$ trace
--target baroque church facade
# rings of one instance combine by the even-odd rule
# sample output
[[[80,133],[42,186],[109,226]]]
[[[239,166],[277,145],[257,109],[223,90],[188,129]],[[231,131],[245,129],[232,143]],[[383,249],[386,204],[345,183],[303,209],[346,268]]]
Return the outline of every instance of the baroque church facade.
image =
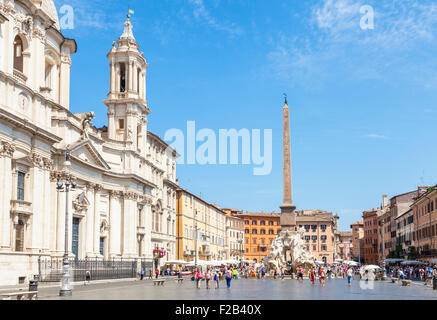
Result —
[[[73,113],[70,109],[69,97],[71,57],[77,49],[75,40],[66,38],[61,33],[57,12],[53,0],[0,0],[0,285],[16,285],[19,279],[30,278],[38,273],[38,259],[61,259],[64,254],[66,225],[68,229],[68,249],[70,258],[83,259],[139,259],[162,265],[166,259],[174,259],[176,251],[176,192],[178,188],[176,173],[176,159],[179,155],[158,136],[147,130],[150,111],[146,97],[146,74],[148,65],[135,39],[129,17],[125,22],[123,32],[108,54],[110,78],[108,98],[103,101],[108,110],[108,125],[98,129],[91,124],[94,113]],[[57,190],[57,183],[71,177],[77,185],[66,201],[66,194]],[[153,250],[157,248],[166,250],[167,255],[159,260],[154,259]],[[72,165],[65,167],[65,161],[68,156]],[[66,222],[66,205],[69,213]]]

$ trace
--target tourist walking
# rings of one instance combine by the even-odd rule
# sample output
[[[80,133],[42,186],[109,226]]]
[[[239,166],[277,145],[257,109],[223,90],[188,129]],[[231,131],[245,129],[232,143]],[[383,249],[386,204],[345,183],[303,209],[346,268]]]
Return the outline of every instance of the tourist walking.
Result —
[[[310,272],[310,279],[313,285],[315,284],[316,276],[316,272],[314,268],[312,268]]]
[[[233,279],[237,279],[238,277],[237,269],[235,269],[237,268],[233,269]]]
[[[206,284],[206,288],[209,289],[210,289],[210,287],[211,273],[209,269],[208,269],[205,275]]]
[[[159,268],[156,268],[155,273],[155,278],[158,279],[160,274],[160,272]]]
[[[149,271],[149,278],[150,280],[153,279],[153,273],[151,269]]]
[[[284,280],[285,276],[285,270],[282,266],[280,272],[281,270],[281,279]]]
[[[225,276],[227,287],[229,290],[231,287],[232,275],[231,270],[228,269]]]
[[[216,269],[216,271],[214,275],[215,289],[219,289],[219,281],[220,275],[219,277],[219,273]]]
[[[429,282],[431,285],[432,275],[432,269],[433,268],[429,267],[426,269],[425,276],[425,284],[426,286]]]
[[[91,272],[88,270],[87,269],[86,274],[85,285],[90,284],[91,278]]]
[[[202,278],[203,278],[202,273],[200,269],[197,269],[197,271],[195,277],[197,288],[200,289],[200,285]]]
[[[143,280],[144,279],[145,271],[143,268],[141,271],[140,278],[140,280]]]
[[[324,269],[323,266],[320,270],[320,282],[322,287],[324,287],[325,286],[325,282],[326,274]]]
[[[299,267],[298,270],[298,281],[299,279],[303,281],[303,271],[302,267]]]
[[[354,268],[350,267],[347,272],[348,284],[349,287],[353,286],[352,285],[353,275],[354,271],[353,273],[353,269]]]

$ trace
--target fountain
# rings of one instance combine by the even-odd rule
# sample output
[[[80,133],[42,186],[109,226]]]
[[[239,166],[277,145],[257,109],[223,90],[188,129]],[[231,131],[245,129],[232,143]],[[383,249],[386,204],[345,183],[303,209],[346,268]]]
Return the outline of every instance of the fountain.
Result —
[[[281,232],[272,243],[270,254],[263,259],[263,263],[267,273],[275,269],[283,267],[286,268],[290,266],[292,270],[296,270],[299,266],[306,270],[307,270],[315,266],[316,259],[310,251],[306,249],[303,238],[304,230],[302,227],[297,231],[286,230]],[[291,262],[291,265],[286,263]]]

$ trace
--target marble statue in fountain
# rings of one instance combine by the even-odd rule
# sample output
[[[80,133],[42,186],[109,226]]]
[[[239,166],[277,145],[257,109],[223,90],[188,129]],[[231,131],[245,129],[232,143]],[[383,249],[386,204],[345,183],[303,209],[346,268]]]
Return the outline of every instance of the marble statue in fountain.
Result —
[[[281,232],[272,243],[270,253],[262,260],[267,272],[282,267],[287,268],[287,262],[291,262],[291,266],[293,270],[299,267],[303,267],[305,270],[315,266],[316,259],[311,252],[307,249],[303,239],[305,229],[301,228],[296,231],[286,230]]]

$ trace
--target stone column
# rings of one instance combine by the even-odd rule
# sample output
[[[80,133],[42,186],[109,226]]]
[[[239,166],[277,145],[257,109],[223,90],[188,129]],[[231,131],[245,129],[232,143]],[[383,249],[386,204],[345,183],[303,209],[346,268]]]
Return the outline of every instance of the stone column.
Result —
[[[93,247],[94,255],[100,257],[100,211],[99,213],[100,197],[99,195],[100,191],[104,188],[100,185],[96,185],[94,189],[94,228]]]
[[[114,77],[115,85],[115,90],[116,92],[120,92],[120,65],[121,64],[117,63],[115,65],[115,73]]]
[[[136,204],[136,200],[138,197],[135,193],[131,192],[126,192],[122,195],[124,195],[123,221],[123,249],[122,253],[123,257],[136,257],[136,243],[137,245],[136,236],[137,233],[136,228],[136,217],[135,217],[137,205]]]
[[[122,237],[121,226],[121,215],[122,211],[120,199],[121,197],[121,193],[117,191],[110,191],[110,216],[109,225],[110,231],[109,238],[110,236],[109,245],[109,256],[112,257],[121,255],[121,241]]]
[[[114,140],[116,139],[116,132],[115,113],[115,106],[111,104],[111,105],[108,106],[108,114],[107,112],[108,120],[108,135],[109,139]]]
[[[33,164],[33,168],[30,169],[30,176],[31,196],[29,199],[32,204],[33,213],[30,219],[31,221],[30,225],[31,231],[27,236],[31,237],[30,245],[27,249],[34,253],[38,253],[42,248],[42,241],[44,230],[43,231],[44,217],[44,181],[43,158],[39,155],[33,152],[30,157],[31,157]]]
[[[113,61],[111,61],[110,64],[110,93],[113,93],[115,90],[115,78],[116,80],[115,71],[115,65]]]
[[[94,229],[95,231],[94,222],[94,214],[95,198],[94,194],[96,185],[92,183],[88,183],[86,187],[87,187],[86,196],[90,204],[86,213],[85,221],[86,223],[86,257],[93,257],[94,245]]]
[[[50,250],[54,255],[57,249],[56,245],[57,233],[57,217],[59,202],[59,192],[56,191],[56,174],[53,170],[50,173],[50,181],[49,185],[50,191],[50,202],[49,206],[50,218]]]
[[[11,229],[10,208],[12,196],[12,183],[13,185],[12,176],[12,158],[15,151],[15,147],[13,144],[6,142],[0,142],[0,172],[2,179],[0,182],[1,187],[0,216],[0,251],[9,251],[11,247]]]
[[[132,84],[131,90],[132,92],[136,92],[136,84],[135,86],[136,80],[135,81],[136,77],[136,73],[137,74],[135,66],[135,62],[133,60],[131,63],[131,72],[132,70],[131,77],[131,86]]]
[[[44,166],[43,177],[44,175],[43,186],[44,184],[43,193],[43,206],[44,218],[43,222],[44,226],[43,233],[43,240],[42,247],[43,245],[43,250],[49,252],[50,250],[50,238],[54,231],[51,227],[51,191],[50,171],[53,167],[53,160],[46,158],[43,159]]]
[[[131,75],[132,73],[130,61],[129,61],[125,63],[126,67],[126,92],[129,92],[131,89]]]
[[[71,58],[69,54],[63,53],[61,55],[60,78],[59,93],[60,99],[59,103],[64,107],[68,109],[69,109],[70,84],[70,76],[71,62]]]
[[[143,78],[142,85],[143,94],[142,96],[145,101],[146,99],[146,94],[147,90],[146,83],[146,73],[145,70],[142,74],[142,80]]]

